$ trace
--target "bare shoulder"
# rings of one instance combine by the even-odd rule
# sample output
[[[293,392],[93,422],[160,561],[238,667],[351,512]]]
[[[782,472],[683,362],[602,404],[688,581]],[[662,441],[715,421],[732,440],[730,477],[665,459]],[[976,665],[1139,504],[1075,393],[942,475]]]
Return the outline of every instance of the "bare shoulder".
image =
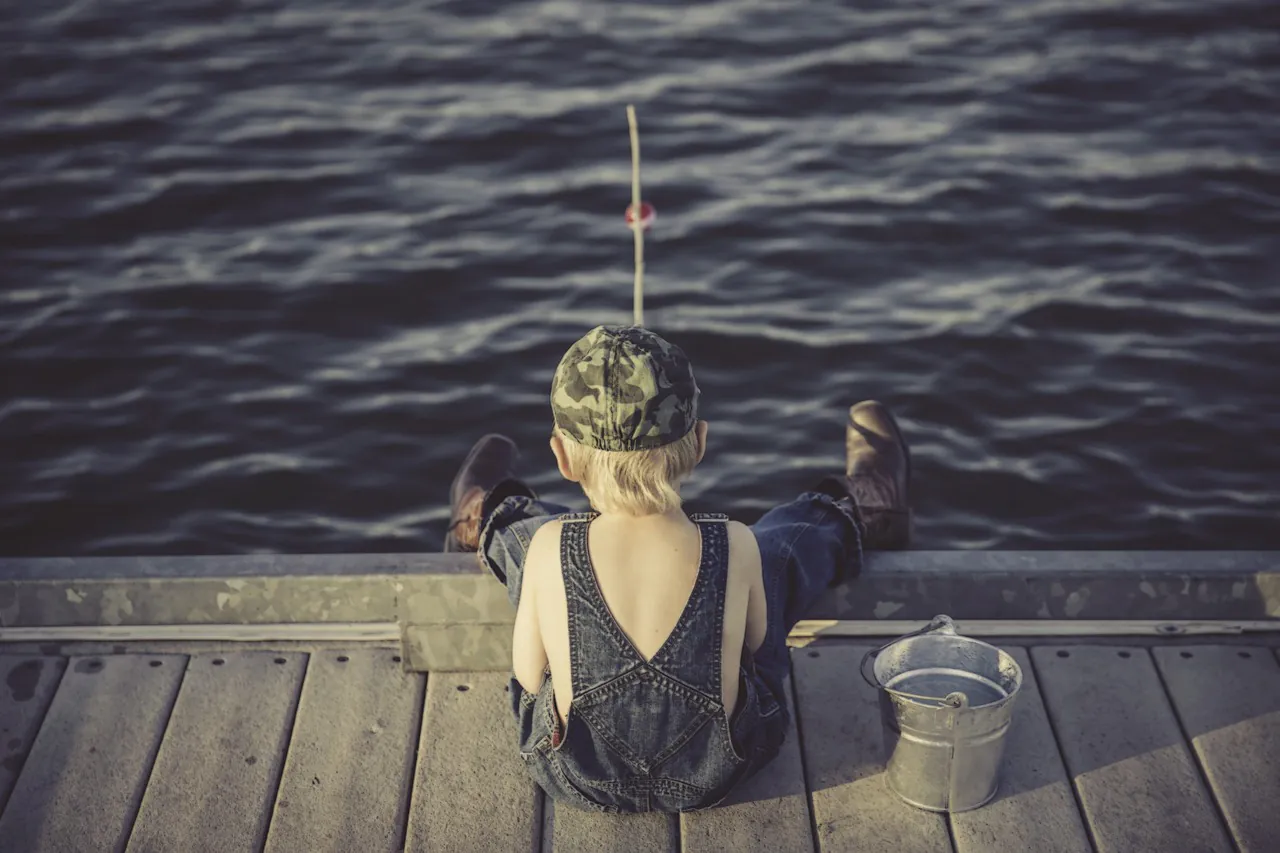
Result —
[[[759,547],[753,531],[746,525],[738,521],[729,520],[727,526],[731,550],[742,550],[745,555],[753,555],[755,559],[759,559]]]
[[[748,581],[760,574],[761,568],[761,557],[757,540],[751,528],[739,521],[728,521],[727,528],[730,550],[731,570]]]
[[[545,572],[548,565],[558,565],[562,523],[558,518],[544,524],[535,531],[525,556],[524,571],[526,580],[541,577]]]

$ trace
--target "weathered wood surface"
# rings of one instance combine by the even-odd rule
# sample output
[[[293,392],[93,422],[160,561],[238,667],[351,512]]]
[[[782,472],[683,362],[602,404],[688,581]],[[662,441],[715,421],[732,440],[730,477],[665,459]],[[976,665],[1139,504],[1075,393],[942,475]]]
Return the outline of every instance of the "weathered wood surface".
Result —
[[[191,656],[127,847],[128,853],[162,853],[175,850],[216,853],[260,850],[265,836],[307,656],[260,651]]]
[[[162,850],[378,850],[661,851],[767,850],[1036,851],[1141,851],[1171,849],[1273,851],[1280,829],[1280,658],[1270,646],[1226,642],[1196,646],[1044,645],[1027,651],[1002,641],[1024,667],[1025,680],[1007,745],[1000,792],[991,805],[949,818],[908,807],[885,786],[878,699],[856,674],[865,645],[821,644],[794,651],[792,712],[798,723],[779,758],[718,810],[681,815],[608,816],[545,803],[517,759],[504,672],[406,674],[394,648],[220,649],[181,646],[66,658],[29,649],[16,656],[0,645],[0,757],[0,852]]]
[[[598,812],[585,811],[563,804],[554,807],[553,834],[549,848],[556,853],[679,853],[678,824],[675,816],[656,813],[628,815],[608,815]]]
[[[835,851],[896,851],[902,853],[946,853],[952,850],[945,816],[909,807],[888,788],[883,771],[881,718],[876,693],[858,674],[859,663],[870,646],[837,646],[792,651],[793,671],[799,717],[799,731],[819,848],[824,853]]]
[[[1062,648],[1035,648],[1032,654],[1041,688],[1063,754],[1073,778],[1099,853],[1163,853],[1170,850],[1221,851],[1227,853],[1232,849],[1213,802],[1182,735],[1150,655],[1145,649],[1090,646]]]
[[[66,666],[64,658],[29,655],[0,655],[0,814],[4,812],[5,805],[27,757]]]
[[[538,839],[540,794],[525,772],[514,743],[514,731],[506,689],[509,678],[504,673],[435,673],[429,674],[405,851],[466,851],[530,851]]]
[[[1153,651],[1170,696],[1239,849],[1245,853],[1271,853],[1280,848],[1280,665],[1264,650],[1222,646],[1197,646],[1178,649],[1158,648]]]
[[[310,656],[265,850],[269,853],[292,853],[296,851],[344,853],[396,853],[402,846],[421,717],[425,675],[404,673],[398,653],[388,649],[348,649],[317,652]]]
[[[124,848],[178,689],[186,657],[117,655],[71,659],[0,820],[0,850],[16,853],[114,853]]]

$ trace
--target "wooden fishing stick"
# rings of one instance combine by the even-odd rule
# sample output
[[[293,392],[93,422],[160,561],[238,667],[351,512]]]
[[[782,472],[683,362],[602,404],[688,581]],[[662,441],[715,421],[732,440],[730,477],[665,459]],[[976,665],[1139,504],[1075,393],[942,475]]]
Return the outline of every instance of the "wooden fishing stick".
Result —
[[[629,125],[632,156],[632,225],[634,233],[635,265],[634,292],[634,322],[638,327],[643,325],[644,228],[642,224],[642,206],[640,186],[640,153],[638,131],[635,109],[633,105],[627,105],[627,113]]]

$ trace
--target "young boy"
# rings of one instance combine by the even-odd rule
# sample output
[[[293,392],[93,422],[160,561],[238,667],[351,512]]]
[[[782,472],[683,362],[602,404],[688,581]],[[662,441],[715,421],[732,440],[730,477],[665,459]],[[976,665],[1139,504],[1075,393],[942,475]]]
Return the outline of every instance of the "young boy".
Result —
[[[601,326],[571,346],[556,371],[550,395],[555,424],[550,445],[562,476],[582,487],[594,510],[580,514],[541,501],[514,476],[515,444],[501,435],[485,436],[470,452],[451,488],[453,519],[445,550],[478,550],[481,561],[506,586],[516,611],[511,692],[522,758],[537,784],[560,803],[609,812],[682,811],[713,806],[776,755],[790,725],[783,691],[790,665],[784,637],[828,586],[857,575],[864,547],[904,547],[909,534],[907,447],[890,413],[873,400],[850,409],[845,477],[827,477],[812,490],[767,513],[751,528],[716,514],[684,515],[679,487],[705,454],[708,423],[697,418],[699,391],[685,353],[646,328]]]

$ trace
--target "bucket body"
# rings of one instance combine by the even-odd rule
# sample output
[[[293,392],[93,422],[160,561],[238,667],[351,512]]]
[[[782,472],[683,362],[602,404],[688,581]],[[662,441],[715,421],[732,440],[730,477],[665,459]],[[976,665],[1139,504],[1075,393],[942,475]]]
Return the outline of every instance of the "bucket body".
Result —
[[[950,618],[940,616],[922,633],[897,640],[877,652],[873,672],[878,683],[888,781],[891,789],[909,804],[932,811],[959,812],[983,806],[997,793],[999,772],[1015,699],[1022,683],[1022,672],[1016,661],[1004,651],[975,639],[958,635]]]

